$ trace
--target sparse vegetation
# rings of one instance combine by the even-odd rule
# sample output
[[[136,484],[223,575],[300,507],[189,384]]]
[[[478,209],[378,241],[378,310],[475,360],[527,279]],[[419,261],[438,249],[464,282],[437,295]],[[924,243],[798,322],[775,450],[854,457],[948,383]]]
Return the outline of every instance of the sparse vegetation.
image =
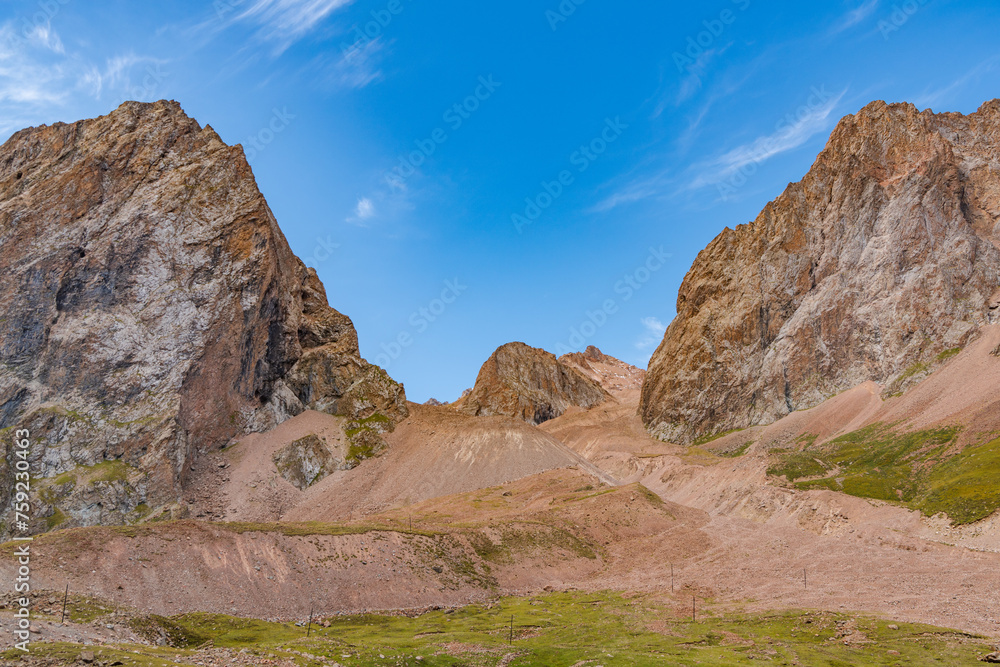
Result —
[[[962,430],[958,427],[941,428],[899,434],[888,424],[876,424],[843,436],[817,447],[814,440],[806,443],[802,450],[772,450],[775,460],[767,474],[784,477],[790,482],[811,477],[822,478],[795,483],[801,489],[827,488],[857,496],[900,503],[929,515],[946,512],[954,524],[966,524],[985,518],[1000,508],[1000,488],[994,483],[1000,472],[1000,440],[952,451]]]
[[[957,347],[942,351],[938,356],[937,354],[936,361],[940,363],[944,362],[958,355],[962,351],[962,347]]]
[[[778,455],[778,462],[770,467],[767,471],[768,475],[779,477],[784,476],[790,483],[799,479],[820,476],[827,473],[829,466],[815,456],[811,451],[793,451],[777,449],[770,452]]]
[[[392,420],[385,415],[376,412],[368,417],[349,421],[344,426],[344,432],[349,444],[346,461],[352,467],[367,459],[375,456],[385,447],[385,443],[381,435],[392,430]]]
[[[304,621],[277,623],[210,614],[188,614],[169,617],[150,616],[133,619],[129,626],[150,640],[163,639],[169,646],[86,647],[60,643],[33,645],[33,655],[75,663],[83,650],[93,650],[104,664],[119,664],[131,667],[167,667],[205,662],[192,649],[206,645],[237,652],[264,665],[278,658],[303,666],[336,662],[347,666],[402,665],[460,666],[467,665],[525,667],[529,665],[569,666],[583,664],[614,666],[692,665],[723,666],[761,663],[842,666],[969,664],[991,649],[986,638],[934,627],[886,621],[847,613],[809,612],[775,612],[753,615],[717,615],[709,603],[696,622],[691,622],[688,600],[657,602],[641,597],[626,598],[618,594],[567,592],[528,597],[497,599],[488,604],[428,612],[418,616],[373,614],[317,618],[307,639]],[[0,658],[15,658],[10,650]]]
[[[738,428],[740,429],[733,429],[711,434],[701,436],[692,442],[690,446],[699,447],[731,434],[739,432],[746,429]]]
[[[753,441],[751,440],[734,449],[727,449],[716,452],[718,456],[725,458],[737,458],[743,456],[749,449],[753,445]]]

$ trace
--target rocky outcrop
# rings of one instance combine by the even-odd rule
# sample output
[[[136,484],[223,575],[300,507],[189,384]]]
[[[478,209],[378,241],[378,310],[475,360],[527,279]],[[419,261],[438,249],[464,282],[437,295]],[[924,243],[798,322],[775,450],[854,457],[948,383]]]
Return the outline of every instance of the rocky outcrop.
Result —
[[[562,355],[559,359],[561,363],[577,370],[594,381],[615,397],[619,397],[621,392],[640,389],[645,375],[643,370],[602,352],[598,347],[591,345],[582,352],[575,352]]]
[[[754,222],[723,231],[697,258],[679,290],[676,317],[651,360],[643,389],[641,414],[650,432],[663,439],[689,442],[699,435],[770,422],[796,410],[810,407],[843,390],[872,380],[902,392],[941,352],[965,345],[983,324],[997,317],[990,303],[1000,281],[1000,101],[992,101],[972,115],[920,113],[913,105],[876,102],[841,121],[809,173],[766,207]]]
[[[176,102],[126,103],[106,117],[27,129],[14,134],[0,149],[0,259],[5,279],[0,286],[0,354],[0,427],[31,430],[33,474],[46,479],[115,460],[125,468],[115,479],[121,488],[78,501],[71,491],[53,492],[61,511],[76,523],[113,522],[139,507],[176,502],[197,453],[221,446],[244,433],[264,430],[310,407],[358,420],[377,414],[394,423],[407,413],[403,388],[360,357],[356,332],[349,318],[331,308],[317,274],[294,256],[259,190],[240,146],[227,146],[212,129],[187,117]]]
[[[279,473],[287,481],[300,490],[304,490],[337,470],[346,469],[342,460],[337,460],[324,441],[314,434],[310,434],[285,446],[273,455],[272,459]]]
[[[482,367],[472,391],[461,400],[459,409],[464,413],[476,416],[504,415],[514,417],[536,425],[561,415],[570,406],[589,408],[604,402],[610,397],[598,384],[577,370],[560,362],[552,353],[516,342],[499,347]]]

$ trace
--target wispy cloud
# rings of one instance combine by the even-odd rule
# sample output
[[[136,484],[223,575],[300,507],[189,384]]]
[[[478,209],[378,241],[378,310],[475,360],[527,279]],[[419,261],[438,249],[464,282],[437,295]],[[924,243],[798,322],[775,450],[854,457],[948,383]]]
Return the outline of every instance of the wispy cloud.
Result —
[[[354,0],[255,0],[244,10],[234,15],[229,23],[248,22],[258,26],[257,35],[260,39],[276,43],[276,54],[283,52],[295,42],[313,30],[332,13],[351,4]]]
[[[838,34],[847,30],[861,23],[875,12],[879,6],[880,0],[867,0],[854,9],[849,11],[839,19],[831,30],[831,34]]]
[[[339,50],[322,53],[309,63],[308,70],[313,78],[318,73],[322,73],[325,82],[335,88],[363,88],[372,83],[381,80],[383,76],[381,64],[387,53],[387,43],[380,37],[357,45],[343,53]]]
[[[157,69],[157,77],[149,75],[148,67],[166,64],[166,61],[128,53],[108,58],[103,65],[94,64],[77,53],[69,53],[56,30],[48,22],[28,24],[9,20],[0,24],[0,136],[7,136],[13,131],[59,114],[65,107],[82,98],[99,99],[135,97],[135,93],[146,91],[152,94],[149,81],[161,81],[164,74]],[[132,80],[136,76],[142,81],[132,86]],[[135,73],[137,67],[144,67],[140,74]]]
[[[372,199],[368,197],[360,197],[357,201],[353,214],[345,219],[345,222],[363,227],[367,225],[369,220],[375,217],[376,213],[376,206]]]
[[[371,218],[375,215],[375,207],[372,201],[368,198],[362,198],[358,200],[355,213],[358,218],[364,220]]]
[[[953,101],[955,94],[971,82],[994,70],[1000,62],[1000,56],[993,56],[977,65],[965,74],[946,86],[935,90],[925,91],[914,99],[913,103],[920,108],[931,108]]]
[[[840,101],[846,93],[846,90],[809,109],[807,113],[798,115],[790,122],[786,120],[780,121],[773,133],[759,137],[753,141],[735,148],[714,159],[700,165],[701,172],[690,185],[691,190],[720,182],[752,164],[761,164],[780,154],[799,148],[815,135],[829,128],[830,118]]]
[[[101,100],[106,92],[112,92],[124,99],[141,97],[145,94],[155,93],[155,86],[151,82],[160,83],[166,75],[158,68],[167,64],[166,60],[128,53],[114,56],[106,60],[103,68],[95,65],[90,66],[80,77],[80,82],[89,89],[92,96]],[[132,78],[135,68],[145,66],[141,71],[143,79],[142,85],[133,85]]]
[[[59,36],[49,23],[34,25],[27,36],[29,40],[33,41],[40,46],[58,54],[65,54],[65,48]]]
[[[643,352],[651,352],[662,340],[667,328],[658,318],[651,316],[640,319],[643,328],[643,332],[635,343],[635,348]]]

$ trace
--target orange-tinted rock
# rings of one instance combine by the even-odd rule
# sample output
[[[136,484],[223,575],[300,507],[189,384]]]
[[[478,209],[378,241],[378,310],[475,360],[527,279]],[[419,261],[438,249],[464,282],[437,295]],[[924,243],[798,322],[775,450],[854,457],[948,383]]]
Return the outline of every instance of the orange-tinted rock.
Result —
[[[688,443],[699,435],[770,422],[793,411],[814,406],[836,393],[869,380],[903,389],[917,363],[930,363],[941,351],[965,345],[997,312],[990,302],[1000,278],[1000,101],[992,101],[972,115],[919,113],[913,105],[874,103],[841,121],[809,173],[767,206],[754,222],[723,231],[697,258],[679,290],[676,316],[649,365],[641,403],[642,418],[654,436]]]
[[[518,418],[533,424],[538,424],[561,415],[570,406],[588,408],[608,400],[609,396],[596,382],[570,366],[562,363],[552,354],[516,341],[498,348],[482,367],[472,391],[462,399],[459,409],[467,414],[478,416],[504,415]]]
[[[407,411],[401,387],[359,356],[356,332],[349,318],[330,308],[320,279],[292,253],[257,185],[241,148],[225,145],[214,131],[187,117],[175,101],[149,104],[126,103],[107,116],[73,123],[31,128],[16,133],[0,149],[0,263],[3,267],[0,327],[0,426],[31,429],[33,473],[43,478],[113,459],[126,463],[130,474],[107,484],[107,501],[86,512],[68,500],[63,508],[76,523],[121,522],[138,504],[157,505],[178,501],[189,467],[200,451],[219,447],[245,432],[263,430],[309,407],[360,418],[378,411],[396,420]]]

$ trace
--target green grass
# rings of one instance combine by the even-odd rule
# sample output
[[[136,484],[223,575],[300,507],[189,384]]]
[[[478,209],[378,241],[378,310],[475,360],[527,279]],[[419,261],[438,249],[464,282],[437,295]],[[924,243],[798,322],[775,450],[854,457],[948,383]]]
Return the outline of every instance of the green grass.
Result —
[[[924,372],[929,368],[927,364],[920,362],[915,362],[908,367],[899,377],[897,381],[901,382]]]
[[[1000,505],[1000,439],[984,444],[967,448],[959,454],[933,467],[924,482],[925,494],[920,508],[930,515],[945,511],[953,522],[960,524],[970,523],[990,516]]]
[[[775,449],[770,452],[777,455],[777,462],[767,469],[767,474],[776,477],[784,476],[790,482],[809,477],[816,477],[824,475],[828,472],[829,466],[816,456],[814,452],[808,450],[802,451]]]
[[[746,429],[738,428],[716,433],[704,435],[698,438],[691,443],[691,446],[698,447],[731,434],[739,432]]]
[[[591,547],[568,531],[542,524],[506,525],[499,528],[497,542],[483,533],[470,533],[469,538],[472,546],[479,558],[490,563],[514,565],[529,552],[550,551],[562,549],[580,557],[596,559],[597,555]]]
[[[360,419],[355,419],[345,423],[344,430],[349,446],[346,456],[346,462],[352,466],[356,466],[365,460],[374,457],[384,448],[385,444],[381,437],[382,433],[392,430],[392,419],[380,413],[376,412],[368,417]]]
[[[992,649],[984,638],[928,626],[900,623],[892,630],[889,621],[843,613],[795,612],[714,615],[711,606],[701,611],[697,622],[691,622],[689,598],[673,604],[605,592],[592,593],[570,592],[528,597],[498,599],[489,604],[429,612],[418,616],[375,614],[329,617],[313,625],[308,639],[305,627],[294,623],[276,623],[209,614],[189,614],[170,617],[143,617],[132,622],[132,627],[150,637],[166,635],[173,647],[90,647],[105,665],[117,660],[131,667],[163,667],[199,661],[190,649],[206,644],[259,657],[260,661],[283,659],[300,666],[338,663],[349,667],[383,665],[474,666],[618,666],[702,665],[708,667],[763,664],[832,667],[914,666],[971,664]],[[59,657],[73,665],[83,647],[64,644],[36,644],[32,647],[35,657]],[[844,644],[848,627],[859,642]],[[0,658],[15,657],[14,651],[6,651]]]
[[[941,352],[936,358],[937,362],[943,362],[948,360],[957,355],[962,351],[962,347],[956,347]]]
[[[47,529],[51,531],[67,521],[68,517],[57,507],[55,507],[52,514],[45,519]]]
[[[951,453],[962,429],[953,427],[898,433],[887,424],[875,424],[818,446],[808,441],[802,450],[771,450],[775,460],[767,472],[774,476],[784,475],[790,482],[809,477],[823,477],[816,480],[797,482],[796,487],[804,489],[825,488],[867,498],[900,503],[929,515],[945,512],[954,524],[968,524],[987,517],[1000,507],[1000,484],[995,483],[1000,475],[1000,440],[969,447],[957,453]]]
[[[725,458],[737,458],[743,456],[753,444],[752,440],[745,443],[736,449],[720,451],[716,452],[717,456]]]
[[[126,482],[129,470],[129,466],[122,461],[116,460],[107,460],[89,468],[90,482],[93,485],[102,482]]]

